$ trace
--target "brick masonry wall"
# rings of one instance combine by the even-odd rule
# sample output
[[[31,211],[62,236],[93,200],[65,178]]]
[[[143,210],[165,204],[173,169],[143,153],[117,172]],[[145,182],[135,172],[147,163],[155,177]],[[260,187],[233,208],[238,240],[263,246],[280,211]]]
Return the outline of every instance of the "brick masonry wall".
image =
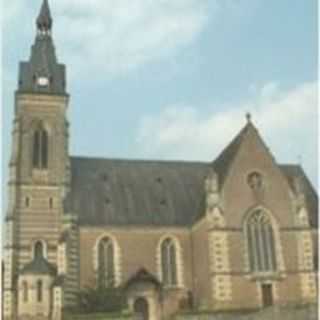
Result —
[[[145,268],[151,273],[159,277],[159,273],[157,261],[157,255],[159,242],[165,237],[174,237],[178,241],[181,248],[181,261],[184,264],[181,267],[183,271],[182,287],[190,289],[192,283],[191,260],[191,253],[190,234],[187,229],[167,228],[159,228],[155,229],[149,228],[111,228],[106,227],[102,228],[96,227],[81,227],[79,236],[80,250],[80,287],[84,287],[93,283],[95,278],[95,264],[94,260],[95,254],[95,247],[97,240],[104,236],[108,236],[116,241],[119,251],[119,256],[116,262],[116,273],[118,272],[119,283],[124,283],[141,268]]]

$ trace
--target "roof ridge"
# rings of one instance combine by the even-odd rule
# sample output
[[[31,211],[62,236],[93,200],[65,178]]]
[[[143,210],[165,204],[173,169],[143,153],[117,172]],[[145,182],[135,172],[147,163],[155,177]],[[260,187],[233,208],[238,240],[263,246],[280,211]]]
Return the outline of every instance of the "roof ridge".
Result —
[[[104,157],[76,156],[70,156],[71,159],[78,160],[86,160],[105,161],[109,161],[130,162],[135,162],[150,163],[154,163],[175,164],[182,164],[180,163],[187,164],[210,165],[210,161],[198,161],[180,160],[160,159],[153,159],[133,158],[110,158]]]

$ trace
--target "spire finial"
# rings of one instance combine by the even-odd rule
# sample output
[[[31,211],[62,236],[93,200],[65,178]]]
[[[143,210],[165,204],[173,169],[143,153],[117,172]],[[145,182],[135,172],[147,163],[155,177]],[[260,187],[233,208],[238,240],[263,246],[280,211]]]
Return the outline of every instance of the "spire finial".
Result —
[[[249,112],[246,113],[246,118],[248,123],[251,123],[251,113]]]
[[[36,21],[37,27],[40,32],[45,34],[50,33],[52,26],[52,19],[50,10],[48,2],[48,0],[43,0],[42,6],[41,7],[40,12]]]

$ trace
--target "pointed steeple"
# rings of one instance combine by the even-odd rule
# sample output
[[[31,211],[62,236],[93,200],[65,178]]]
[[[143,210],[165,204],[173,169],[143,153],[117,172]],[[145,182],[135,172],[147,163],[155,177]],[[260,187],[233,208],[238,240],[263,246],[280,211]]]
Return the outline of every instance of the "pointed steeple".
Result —
[[[251,123],[251,114],[252,113],[248,112],[247,111],[246,116],[247,123]]]
[[[19,69],[19,92],[57,94],[66,94],[66,79],[65,66],[59,63],[56,56],[55,49],[51,32],[53,22],[48,2],[48,0],[42,0],[42,5],[38,16],[36,20],[37,32],[34,43],[31,49],[31,55],[28,61],[22,62]]]
[[[40,12],[36,21],[37,29],[42,33],[50,33],[52,26],[52,19],[50,9],[48,2],[48,0],[43,0],[42,6],[41,7]]]
[[[263,140],[261,139],[257,129],[253,123],[251,113],[247,112],[246,115],[246,124],[230,143],[220,154],[213,163],[213,168],[219,175],[219,181],[222,186],[236,157],[238,153],[241,146],[246,138],[249,134],[253,134],[257,136],[268,151],[268,148],[264,144]]]

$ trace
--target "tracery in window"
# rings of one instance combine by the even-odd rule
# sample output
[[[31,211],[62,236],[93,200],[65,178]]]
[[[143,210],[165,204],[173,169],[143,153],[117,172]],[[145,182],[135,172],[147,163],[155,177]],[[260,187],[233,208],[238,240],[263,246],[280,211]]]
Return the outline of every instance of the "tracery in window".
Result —
[[[275,241],[274,230],[269,217],[263,210],[255,210],[252,214],[247,221],[246,230],[249,254],[249,258],[250,270],[253,272],[266,272],[275,271],[277,268]]]

